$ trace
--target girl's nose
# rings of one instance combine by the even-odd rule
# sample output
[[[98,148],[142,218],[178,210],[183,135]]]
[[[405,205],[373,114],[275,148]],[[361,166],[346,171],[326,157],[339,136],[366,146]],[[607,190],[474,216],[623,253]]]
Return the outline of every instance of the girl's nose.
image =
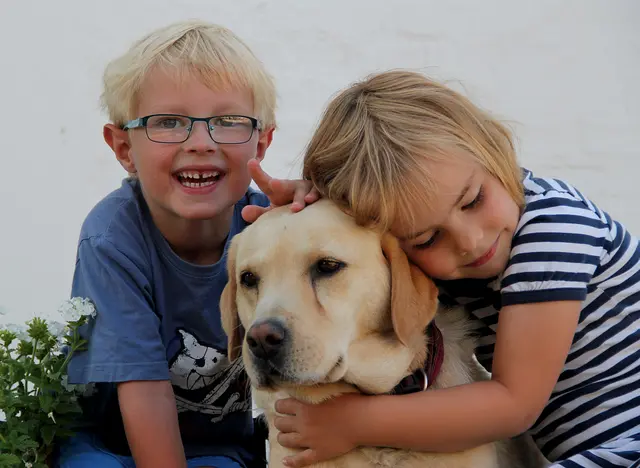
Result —
[[[482,238],[482,229],[474,224],[468,224],[461,227],[456,236],[456,243],[461,255],[463,256],[470,255],[480,255],[481,253],[476,251]]]

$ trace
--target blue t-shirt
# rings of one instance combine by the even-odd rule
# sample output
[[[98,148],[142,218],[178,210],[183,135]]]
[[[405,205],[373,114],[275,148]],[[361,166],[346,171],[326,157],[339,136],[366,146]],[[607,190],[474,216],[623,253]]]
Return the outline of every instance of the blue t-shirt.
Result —
[[[226,254],[230,239],[247,225],[241,217],[241,209],[248,204],[267,206],[269,202],[265,195],[250,189],[235,207],[230,232],[221,258],[216,264],[204,266],[188,263],[176,255],[152,221],[137,180],[125,179],[120,187],[97,204],[82,225],[71,296],[87,297],[96,305],[97,315],[86,331],[89,339],[88,350],[74,355],[69,366],[69,383],[95,383],[95,393],[83,401],[84,413],[90,428],[100,436],[109,449],[117,453],[129,454],[117,398],[115,383],[142,380],[170,380],[176,397],[181,435],[187,457],[222,454],[239,460],[250,456],[241,443],[253,434],[253,425],[249,385],[240,360],[230,364],[227,355],[227,338],[222,328],[219,307],[220,296],[227,281]]]

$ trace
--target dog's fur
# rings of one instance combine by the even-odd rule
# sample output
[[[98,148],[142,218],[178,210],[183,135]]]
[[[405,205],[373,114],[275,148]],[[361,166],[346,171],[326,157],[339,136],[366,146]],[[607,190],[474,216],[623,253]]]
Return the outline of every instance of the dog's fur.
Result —
[[[252,383],[256,404],[264,410],[269,426],[270,468],[280,467],[283,458],[294,452],[279,445],[273,424],[275,400],[289,396],[314,404],[347,392],[388,393],[406,376],[423,366],[426,356],[426,327],[434,318],[442,333],[445,351],[441,371],[431,388],[445,388],[487,378],[487,374],[473,356],[475,344],[469,333],[467,320],[461,310],[438,311],[437,291],[433,283],[416,267],[409,263],[395,238],[361,227],[329,201],[322,200],[293,215],[287,206],[272,210],[233,239],[228,255],[229,280],[221,299],[222,322],[229,339],[229,358],[234,359],[241,355]],[[396,467],[481,468],[541,466],[539,454],[529,440],[516,439],[481,446],[464,452],[438,454],[384,448],[360,447],[341,457],[314,466],[319,467]],[[264,323],[278,325],[287,333],[275,360],[256,359],[245,338],[245,331]]]

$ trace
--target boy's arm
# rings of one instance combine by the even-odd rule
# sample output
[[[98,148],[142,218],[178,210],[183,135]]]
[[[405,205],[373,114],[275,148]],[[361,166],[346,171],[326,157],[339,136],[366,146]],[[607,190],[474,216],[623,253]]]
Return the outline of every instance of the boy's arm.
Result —
[[[125,433],[136,460],[140,458],[140,466],[184,466],[185,457],[179,430],[175,398],[169,380],[170,376],[165,347],[160,334],[161,322],[153,307],[152,286],[143,249],[138,248],[121,251],[130,244],[121,241],[118,246],[103,237],[93,237],[81,242],[78,249],[78,258],[73,280],[72,295],[89,298],[95,304],[97,316],[82,333],[88,333],[88,349],[74,355],[69,364],[69,382],[85,384],[95,382],[116,384]],[[164,465],[154,463],[158,453],[165,457]]]
[[[186,467],[186,460],[180,434],[174,394],[171,385],[168,381],[132,381],[118,384],[118,397],[127,438],[136,466],[140,468],[177,468]]]
[[[492,380],[445,389],[398,396],[349,396],[319,405],[307,405],[290,400],[276,402],[276,410],[286,415],[276,419],[276,426],[281,432],[277,439],[283,446],[308,449],[289,459],[288,466],[299,467],[321,460],[332,458],[356,446],[384,446],[422,451],[447,452],[464,450],[486,443],[514,436],[526,431],[535,421],[547,402],[562,369],[572,341],[580,312],[580,304],[577,300],[507,306],[500,311],[497,340],[494,355]]]

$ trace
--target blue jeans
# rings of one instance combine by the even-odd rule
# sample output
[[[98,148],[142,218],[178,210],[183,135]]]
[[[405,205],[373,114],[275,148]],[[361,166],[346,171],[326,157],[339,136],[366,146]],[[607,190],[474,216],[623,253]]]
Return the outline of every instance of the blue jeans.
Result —
[[[60,448],[60,454],[55,468],[135,468],[135,464],[132,457],[116,455],[110,452],[92,435],[84,433],[77,434]],[[207,456],[187,459],[187,468],[211,467],[220,468],[243,468],[243,465],[228,457],[222,456]]]

